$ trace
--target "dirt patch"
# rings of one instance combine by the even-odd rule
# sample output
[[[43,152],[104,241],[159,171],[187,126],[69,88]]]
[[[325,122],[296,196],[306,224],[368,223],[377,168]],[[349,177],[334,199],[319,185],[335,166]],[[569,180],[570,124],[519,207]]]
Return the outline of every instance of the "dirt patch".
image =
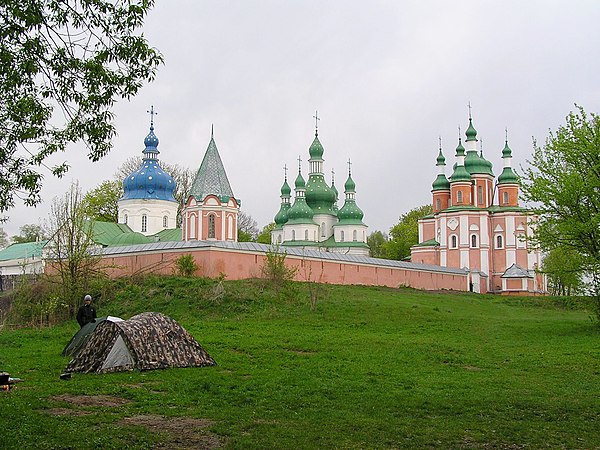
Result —
[[[214,422],[206,419],[201,419],[185,417],[166,417],[154,415],[139,415],[122,419],[119,423],[121,425],[129,425],[142,426],[154,432],[167,433],[168,439],[154,448],[163,449],[214,449],[219,448],[223,445],[223,441],[216,435],[204,429],[214,424]]]
[[[44,411],[51,415],[58,416],[69,416],[74,417],[87,415],[92,414],[92,412],[83,410],[76,409],[62,408],[54,408]]]
[[[66,402],[70,404],[82,407],[115,407],[130,403],[130,401],[123,398],[105,395],[91,396],[82,395],[78,396],[66,394],[51,397],[52,400]]]

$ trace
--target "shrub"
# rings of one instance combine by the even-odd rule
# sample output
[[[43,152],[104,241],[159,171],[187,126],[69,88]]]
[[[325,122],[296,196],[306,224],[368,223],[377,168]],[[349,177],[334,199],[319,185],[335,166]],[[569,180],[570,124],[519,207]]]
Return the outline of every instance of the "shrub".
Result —
[[[181,256],[175,261],[175,265],[174,270],[177,275],[182,276],[189,277],[193,276],[198,269],[198,265],[196,263],[192,254],[186,254]]]

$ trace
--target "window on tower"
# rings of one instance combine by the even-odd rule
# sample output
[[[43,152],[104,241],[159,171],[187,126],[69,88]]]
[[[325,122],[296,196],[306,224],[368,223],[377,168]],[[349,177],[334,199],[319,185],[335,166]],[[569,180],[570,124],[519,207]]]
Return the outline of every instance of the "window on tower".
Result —
[[[124,223],[127,224],[128,224],[128,214],[125,214],[124,217]]]
[[[353,230],[353,241],[356,242],[357,240],[357,230]]]
[[[208,217],[208,238],[210,239],[214,239],[215,237],[215,218],[214,214],[210,214]]]
[[[478,238],[477,234],[472,234],[471,237],[471,247],[473,248],[477,248],[478,246]]]
[[[508,204],[509,202],[509,196],[508,192],[504,191],[506,192],[503,192],[503,204]]]
[[[483,204],[483,186],[479,185],[477,191],[477,192],[478,200],[477,198],[478,204]]]
[[[296,230],[292,230],[292,241],[295,241],[296,239]]]
[[[457,236],[453,234],[453,235],[450,236],[450,248],[454,249],[457,248]]]
[[[436,211],[442,210],[441,209],[441,201],[438,197],[436,200]]]
[[[462,191],[459,190],[457,193],[457,203],[462,203],[463,201],[463,195]]]
[[[322,222],[321,227],[321,237],[326,237],[326,231],[325,222]]]
[[[309,240],[309,233],[308,229],[306,229],[304,235],[304,240],[307,241]]]
[[[168,226],[168,216],[163,216],[163,228],[167,228]]]
[[[344,232],[342,229],[340,232],[340,242],[344,242]]]
[[[147,215],[143,214],[141,220],[141,231],[143,232],[147,232]]]
[[[498,249],[502,249],[503,247],[503,236],[501,235],[497,235],[496,238],[496,248]]]

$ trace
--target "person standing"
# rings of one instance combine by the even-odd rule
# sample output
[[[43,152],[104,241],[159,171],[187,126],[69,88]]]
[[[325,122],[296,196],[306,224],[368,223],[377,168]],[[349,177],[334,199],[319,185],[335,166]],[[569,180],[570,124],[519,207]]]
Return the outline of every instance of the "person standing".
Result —
[[[81,328],[87,324],[87,323],[94,322],[96,318],[96,311],[92,303],[92,299],[90,295],[85,295],[84,299],[84,303],[79,309],[77,315],[77,320]]]

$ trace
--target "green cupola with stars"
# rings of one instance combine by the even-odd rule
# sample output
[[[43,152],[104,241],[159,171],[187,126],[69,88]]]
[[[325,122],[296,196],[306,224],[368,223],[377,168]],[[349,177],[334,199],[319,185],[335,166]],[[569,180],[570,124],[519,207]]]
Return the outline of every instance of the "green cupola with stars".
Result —
[[[288,220],[288,212],[291,207],[290,199],[291,197],[291,189],[287,181],[287,167],[285,167],[286,173],[284,178],[284,182],[281,188],[281,203],[280,208],[278,212],[274,218],[275,228],[280,230]]]
[[[323,168],[323,155],[324,151],[318,137],[318,132],[315,130],[315,137],[309,149],[309,175],[306,184],[306,202],[315,214],[321,214],[336,215],[334,206],[336,199],[336,194],[327,183],[324,177]]]
[[[348,177],[345,183],[345,202],[338,212],[338,218],[339,220],[338,225],[353,224],[364,225],[362,221],[364,214],[362,210],[357,205],[355,199],[356,190],[355,187],[355,183],[352,178],[350,170],[349,169]]]
[[[314,223],[312,219],[314,214],[312,209],[308,206],[305,197],[306,184],[299,167],[298,175],[295,181],[295,200],[293,205],[287,212],[287,224],[312,224]]]

